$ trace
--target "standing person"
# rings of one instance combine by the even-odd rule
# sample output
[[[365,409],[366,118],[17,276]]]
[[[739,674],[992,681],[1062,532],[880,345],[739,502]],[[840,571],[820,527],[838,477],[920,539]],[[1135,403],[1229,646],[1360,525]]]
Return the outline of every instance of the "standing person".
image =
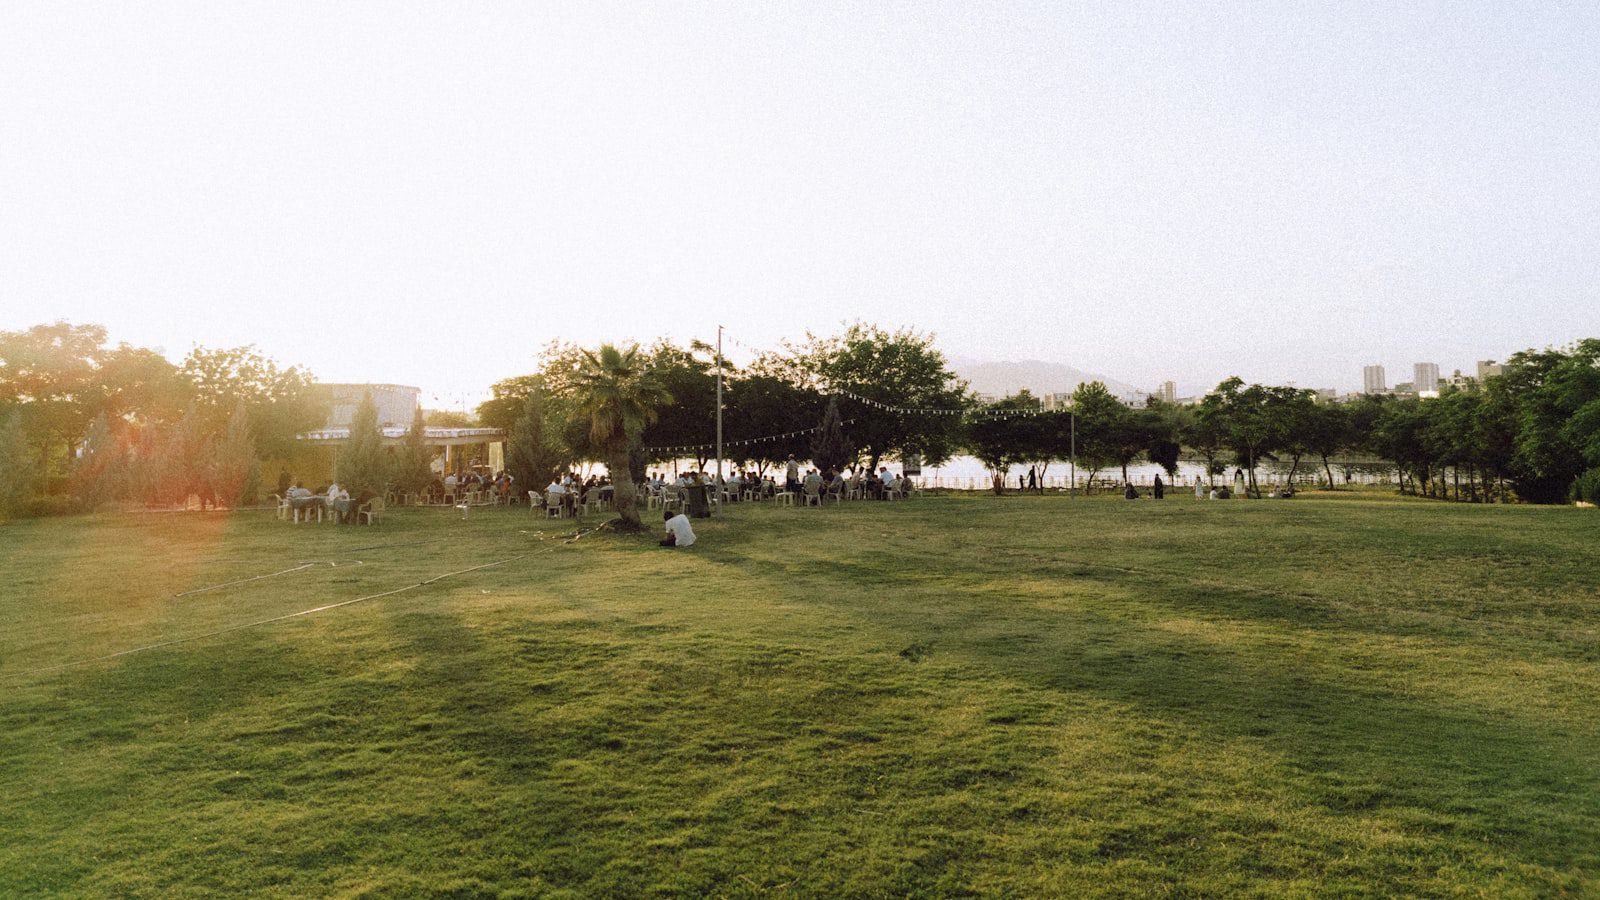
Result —
[[[1027,490],[1032,491],[1037,489],[1038,483],[1037,466],[1030,466],[1027,478]]]
[[[1196,499],[1205,499],[1206,493],[1202,478],[1196,475],[1194,485],[1194,493]]]
[[[1153,496],[1155,500],[1162,500],[1164,497],[1164,492],[1165,486],[1159,473],[1155,476],[1152,488],[1153,490]]]
[[[792,493],[798,493],[800,489],[800,484],[799,467],[793,454],[787,456],[786,467],[786,485],[785,490]]]

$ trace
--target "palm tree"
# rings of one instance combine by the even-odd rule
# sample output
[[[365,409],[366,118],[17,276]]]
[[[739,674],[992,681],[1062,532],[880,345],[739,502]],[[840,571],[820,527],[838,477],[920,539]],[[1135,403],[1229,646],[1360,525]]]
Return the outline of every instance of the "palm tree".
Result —
[[[639,442],[643,429],[657,418],[657,408],[672,403],[672,397],[662,385],[646,356],[640,353],[637,344],[623,349],[605,343],[593,352],[585,350],[573,378],[577,412],[590,421],[590,440],[603,455],[614,487],[614,500],[619,517],[617,531],[636,532],[643,529],[637,509],[635,486],[628,465],[630,452]]]

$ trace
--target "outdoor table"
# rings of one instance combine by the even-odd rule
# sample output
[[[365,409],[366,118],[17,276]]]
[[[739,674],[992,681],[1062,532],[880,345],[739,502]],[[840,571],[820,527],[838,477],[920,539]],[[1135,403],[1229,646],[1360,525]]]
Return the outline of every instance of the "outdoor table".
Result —
[[[334,500],[330,504],[332,509],[336,512],[340,523],[348,523],[357,505],[354,499],[346,497]]]
[[[293,513],[303,510],[308,512],[308,520],[311,510],[320,510],[326,506],[326,497],[321,495],[310,495],[312,496],[287,498],[290,509]],[[295,521],[299,521],[297,515]]]

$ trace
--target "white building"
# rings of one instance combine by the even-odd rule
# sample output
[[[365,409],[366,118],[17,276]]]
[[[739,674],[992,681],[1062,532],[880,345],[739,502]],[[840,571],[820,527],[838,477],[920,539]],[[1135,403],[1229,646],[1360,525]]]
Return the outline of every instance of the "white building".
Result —
[[[1363,392],[1367,394],[1382,394],[1387,392],[1386,375],[1384,367],[1380,365],[1368,365],[1363,368]]]
[[[1414,368],[1414,376],[1413,380],[1414,390],[1420,395],[1424,393],[1438,391],[1440,381],[1439,368],[1436,363],[1415,363]]]
[[[1166,403],[1177,403],[1177,390],[1175,381],[1166,381],[1160,387],[1154,395],[1160,400]]]

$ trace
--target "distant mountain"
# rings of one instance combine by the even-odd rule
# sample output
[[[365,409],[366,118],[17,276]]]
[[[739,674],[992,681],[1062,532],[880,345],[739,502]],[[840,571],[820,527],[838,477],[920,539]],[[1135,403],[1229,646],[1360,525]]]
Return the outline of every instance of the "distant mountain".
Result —
[[[972,390],[980,393],[1005,396],[1026,388],[1036,396],[1045,393],[1069,393],[1082,383],[1101,381],[1116,396],[1126,401],[1141,402],[1154,388],[1140,388],[1063,364],[1032,360],[998,362],[952,357],[950,363],[953,370],[970,383]]]

